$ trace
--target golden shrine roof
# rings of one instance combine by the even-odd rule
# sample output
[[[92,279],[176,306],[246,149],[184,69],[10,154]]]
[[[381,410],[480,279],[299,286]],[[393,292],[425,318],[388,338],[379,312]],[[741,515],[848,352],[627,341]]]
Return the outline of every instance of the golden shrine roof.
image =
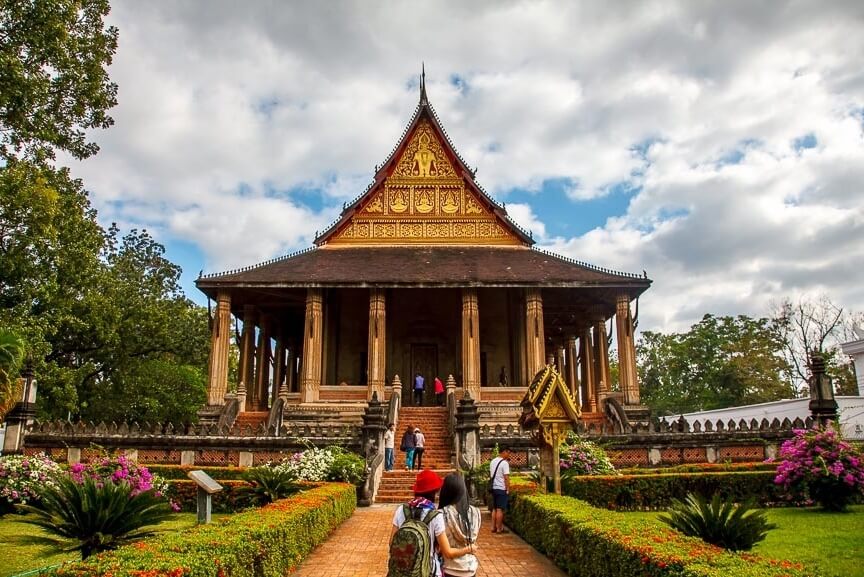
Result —
[[[530,428],[544,419],[575,422],[581,416],[581,412],[576,402],[562,378],[552,365],[546,365],[534,377],[522,402],[523,412],[520,418],[520,422],[525,428]]]
[[[493,200],[475,180],[475,174],[457,153],[426,96],[425,80],[421,80],[421,96],[412,118],[396,146],[382,165],[377,166],[373,181],[363,193],[344,207],[339,219],[314,240],[316,247],[328,244],[347,245],[440,244],[531,246],[534,242],[530,235],[508,217],[504,206]]]

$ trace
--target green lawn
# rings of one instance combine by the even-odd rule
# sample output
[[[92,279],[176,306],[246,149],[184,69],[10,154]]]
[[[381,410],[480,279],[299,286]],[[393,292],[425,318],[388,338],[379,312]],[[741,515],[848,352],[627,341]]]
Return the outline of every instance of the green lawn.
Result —
[[[80,554],[59,553],[49,546],[27,544],[23,542],[23,537],[43,534],[38,527],[21,521],[22,517],[15,515],[8,515],[0,518],[0,550],[2,550],[2,562],[0,562],[0,577],[8,577],[29,570],[60,563],[64,561],[78,559]],[[158,525],[158,531],[174,531],[187,529],[196,526],[196,513],[177,513],[170,519]],[[214,515],[215,519],[225,515]]]
[[[820,570],[827,577],[864,577],[864,506],[852,506],[848,513],[828,513],[812,508],[787,508],[767,509],[768,517],[778,527],[768,533],[766,540],[756,545],[752,552],[775,559],[795,561]],[[627,515],[635,515],[654,520],[660,513],[648,512],[634,512]]]

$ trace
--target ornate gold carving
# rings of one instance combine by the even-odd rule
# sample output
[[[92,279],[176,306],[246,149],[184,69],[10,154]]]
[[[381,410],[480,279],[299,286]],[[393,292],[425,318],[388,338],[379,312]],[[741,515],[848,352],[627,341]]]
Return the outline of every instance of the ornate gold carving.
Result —
[[[457,176],[446,155],[429,122],[424,121],[419,124],[413,137],[399,161],[393,175],[411,178],[433,178]]]
[[[435,207],[434,201],[435,197],[435,187],[429,186],[423,186],[421,187],[416,187],[414,196],[415,200],[414,210],[421,214],[427,214],[433,211]]]
[[[408,197],[409,191],[402,187],[400,187],[391,191],[389,197],[389,208],[391,212],[400,213],[404,213],[408,207]]]
[[[442,187],[440,191],[440,203],[441,211],[446,214],[453,214],[459,211],[460,205],[461,188],[451,187]]]
[[[483,210],[475,198],[471,195],[467,195],[465,213],[468,214],[481,214],[484,212]]]
[[[369,213],[379,213],[383,212],[383,204],[381,194],[376,194],[366,207],[365,211]]]

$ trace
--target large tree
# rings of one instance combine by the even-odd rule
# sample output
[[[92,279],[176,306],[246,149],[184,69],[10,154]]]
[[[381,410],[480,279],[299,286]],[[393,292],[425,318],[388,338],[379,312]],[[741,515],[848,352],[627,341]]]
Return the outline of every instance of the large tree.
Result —
[[[55,150],[62,150],[81,160],[98,151],[97,145],[87,140],[86,130],[109,127],[114,122],[106,112],[116,104],[117,86],[109,80],[107,70],[117,46],[117,28],[105,26],[104,19],[109,10],[108,0],[0,0],[0,157],[7,160],[14,157],[42,162],[55,156]]]
[[[849,311],[834,303],[827,295],[814,296],[804,295],[794,301],[788,298],[774,306],[773,317],[781,332],[784,343],[784,353],[790,368],[790,378],[798,390],[804,393],[808,392],[807,382],[809,377],[809,355],[813,352],[820,352],[825,358],[827,371],[832,380],[837,394],[857,394],[854,370],[850,359],[843,354],[839,344],[854,339],[853,324],[862,321],[862,316]]]
[[[706,316],[685,333],[664,334],[649,331],[642,334],[636,347],[643,401],[659,414],[673,414],[770,401],[794,396],[794,391],[786,379],[788,370],[782,354],[783,343],[777,325],[769,319],[754,319],[746,316],[730,317]]]

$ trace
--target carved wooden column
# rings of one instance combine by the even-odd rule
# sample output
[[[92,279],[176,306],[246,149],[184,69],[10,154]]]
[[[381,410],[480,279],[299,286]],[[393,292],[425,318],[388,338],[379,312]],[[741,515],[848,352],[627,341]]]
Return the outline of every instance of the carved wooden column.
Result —
[[[480,400],[480,384],[481,371],[480,362],[479,313],[477,293],[475,288],[463,288],[462,293],[462,361],[463,387],[476,402]]]
[[[258,341],[256,353],[256,363],[255,386],[251,389],[250,400],[250,404],[254,406],[256,411],[266,411],[268,408],[268,392],[270,377],[271,335],[271,324],[270,319],[266,316],[262,315],[259,322],[259,326]]]
[[[591,338],[591,329],[588,327],[582,330],[580,338],[580,346],[582,386],[582,410],[586,412],[596,412],[597,408],[596,387],[596,379],[594,363],[594,349]]]
[[[229,342],[231,331],[231,301],[229,293],[220,291],[217,296],[217,305],[211,333],[211,348],[209,362],[208,387],[208,405],[223,405],[227,387],[229,356]]]
[[[238,393],[242,390],[246,390],[248,395],[249,389],[253,388],[254,379],[255,337],[255,326],[258,319],[258,313],[253,305],[244,305],[243,328],[241,336],[239,365],[238,370],[238,376],[240,383],[238,383]],[[246,404],[240,410],[247,411],[254,410],[247,395]]]
[[[526,337],[528,381],[525,385],[529,385],[535,376],[545,365],[545,336],[543,316],[543,305],[541,289],[533,288],[528,288],[525,293],[526,305]]]
[[[629,305],[630,297],[626,293],[618,296],[616,311],[618,345],[619,365],[619,376],[621,388],[624,394],[624,405],[639,405],[640,399],[636,370],[635,355],[635,345],[633,337],[633,322]]]
[[[595,323],[593,336],[594,337],[596,376],[598,384],[597,391],[598,403],[602,403],[611,389],[611,372],[609,363],[608,346],[608,338],[606,328],[605,321],[601,320]]]
[[[567,369],[566,372],[567,374],[566,381],[573,397],[578,403],[580,402],[581,394],[577,368],[578,356],[577,339],[577,335],[570,335],[567,340],[566,345],[566,350],[567,360],[566,365]]]
[[[323,290],[310,287],[307,291],[302,368],[302,374],[300,391],[301,395],[301,402],[305,403],[318,401],[322,375],[323,329]]]
[[[371,400],[373,393],[377,393],[377,397],[382,403],[385,398],[384,393],[386,385],[385,375],[386,371],[386,294],[385,289],[371,288],[369,295],[369,313],[367,375],[367,399]]]

